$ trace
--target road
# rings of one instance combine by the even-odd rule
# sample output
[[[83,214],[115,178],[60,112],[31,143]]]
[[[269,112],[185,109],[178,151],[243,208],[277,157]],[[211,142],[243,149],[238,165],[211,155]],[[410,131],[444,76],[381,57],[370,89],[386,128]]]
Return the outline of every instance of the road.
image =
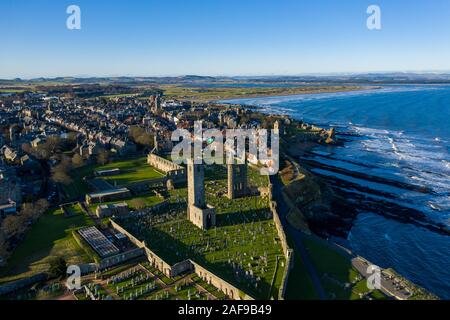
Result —
[[[320,300],[328,300],[327,295],[321,284],[320,279],[311,260],[310,259],[306,249],[302,242],[302,233],[294,228],[287,222],[286,217],[289,210],[282,196],[281,191],[283,186],[277,174],[274,176],[270,176],[270,179],[273,186],[273,198],[277,203],[277,211],[279,215],[284,229],[290,236],[294,241],[298,252],[300,253],[301,259],[306,268],[312,282],[315,290],[319,296]]]

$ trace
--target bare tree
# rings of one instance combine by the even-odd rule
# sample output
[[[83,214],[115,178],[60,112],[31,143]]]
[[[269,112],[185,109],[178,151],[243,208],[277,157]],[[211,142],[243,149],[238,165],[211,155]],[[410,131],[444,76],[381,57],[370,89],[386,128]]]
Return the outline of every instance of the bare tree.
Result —
[[[71,163],[72,163],[71,159],[67,157],[63,157],[60,163],[51,169],[52,174],[51,177],[54,182],[59,183],[66,185],[70,184],[72,181],[71,177],[70,177],[69,173],[71,169]]]
[[[136,199],[132,199],[130,202],[131,207],[135,208],[137,210],[141,210],[145,208],[146,206],[145,200],[137,198]]]
[[[72,158],[72,165],[74,168],[78,168],[82,166],[83,166],[83,159],[80,154],[76,153]]]
[[[101,149],[98,153],[97,158],[97,162],[102,165],[104,165],[109,162],[109,152],[104,149]]]
[[[3,221],[2,226],[2,230],[4,234],[5,234],[7,238],[10,238],[19,234],[25,229],[23,218],[19,215],[8,215]]]

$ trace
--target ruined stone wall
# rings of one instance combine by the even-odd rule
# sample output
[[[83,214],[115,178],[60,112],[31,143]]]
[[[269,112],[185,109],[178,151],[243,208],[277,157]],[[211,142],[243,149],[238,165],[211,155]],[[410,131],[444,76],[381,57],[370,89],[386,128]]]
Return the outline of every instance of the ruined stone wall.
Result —
[[[185,168],[173,162],[163,158],[154,154],[149,154],[147,158],[147,163],[151,166],[165,173],[167,178],[177,182],[186,180],[186,175]]]
[[[117,231],[122,233],[128,237],[132,243],[141,248],[143,248],[151,265],[159,270],[169,277],[174,277],[186,271],[193,271],[200,277],[220,290],[232,299],[239,300],[255,300],[253,298],[221,278],[210,271],[191,260],[185,260],[172,266],[166,262],[147,247],[145,241],[140,241],[115,222],[111,220],[112,227]]]
[[[144,251],[150,264],[154,267],[158,269],[166,275],[166,276],[171,277],[172,275],[172,269],[171,265],[167,263],[155,253],[149,249],[146,245],[145,241],[140,241],[118,224],[111,219],[111,224],[114,229],[119,232],[127,236],[131,242],[139,248],[145,249]]]
[[[278,235],[281,241],[281,243],[286,262],[285,268],[279,292],[279,299],[284,299],[289,277],[290,272],[293,267],[294,257],[294,251],[288,246],[286,235],[283,228],[279,215],[277,211],[277,203],[272,200],[272,189],[273,187],[269,180],[269,191],[270,209],[272,213],[274,222],[277,230]]]
[[[144,251],[141,247],[136,249],[132,250],[110,257],[102,259],[98,267],[101,270],[117,265],[124,262],[138,257],[144,255]]]
[[[31,285],[48,279],[48,274],[44,273],[40,273],[35,275],[18,280],[11,282],[5,284],[0,286],[0,296],[3,295],[19,290],[23,288]]]
[[[190,261],[193,266],[193,271],[201,278],[208,283],[214,286],[220,290],[232,299],[235,300],[255,300],[253,298],[221,278],[210,271],[191,260]]]

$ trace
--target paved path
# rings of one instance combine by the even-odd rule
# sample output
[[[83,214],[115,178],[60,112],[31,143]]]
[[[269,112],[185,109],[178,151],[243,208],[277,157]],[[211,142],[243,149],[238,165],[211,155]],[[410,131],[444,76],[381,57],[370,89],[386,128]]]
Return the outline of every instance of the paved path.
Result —
[[[302,242],[302,233],[294,228],[287,222],[286,217],[289,210],[281,194],[281,190],[283,186],[280,181],[278,176],[271,176],[270,179],[273,186],[273,195],[274,199],[277,203],[277,210],[284,229],[292,238],[295,242],[296,246],[301,257],[302,261],[306,268],[312,281],[315,290],[319,296],[320,300],[328,300],[327,295],[321,284],[320,279],[316,271],[314,266],[309,257],[309,255]]]

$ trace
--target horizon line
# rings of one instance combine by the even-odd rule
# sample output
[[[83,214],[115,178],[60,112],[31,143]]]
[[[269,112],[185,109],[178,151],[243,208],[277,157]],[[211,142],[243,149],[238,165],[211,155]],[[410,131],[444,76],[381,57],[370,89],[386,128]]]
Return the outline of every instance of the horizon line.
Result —
[[[188,74],[183,74],[137,75],[85,75],[45,76],[23,77],[0,77],[0,81],[13,81],[18,80],[27,81],[31,81],[39,79],[47,79],[68,78],[78,79],[101,78],[176,78],[192,76],[217,78],[221,77],[228,78],[251,77],[260,77],[264,78],[277,77],[302,77],[313,76],[317,77],[338,76],[350,76],[361,75],[380,74],[378,75],[396,73],[405,74],[428,75],[450,75],[450,70],[392,70],[390,71],[363,71],[359,72],[355,71],[345,72],[328,72],[326,73],[322,72],[312,73],[280,74],[276,73],[270,74],[214,74],[216,75],[196,73]]]

